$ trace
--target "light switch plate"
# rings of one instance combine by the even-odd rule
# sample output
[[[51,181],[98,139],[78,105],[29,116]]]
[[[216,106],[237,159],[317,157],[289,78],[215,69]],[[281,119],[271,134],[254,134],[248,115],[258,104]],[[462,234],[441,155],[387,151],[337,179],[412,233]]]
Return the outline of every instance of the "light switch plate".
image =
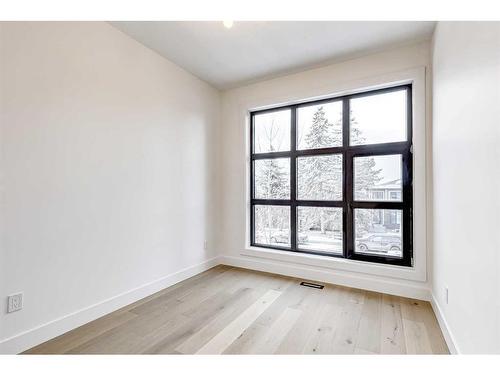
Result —
[[[23,293],[16,293],[18,294],[9,295],[8,298],[8,313],[11,313],[22,309],[23,305]]]

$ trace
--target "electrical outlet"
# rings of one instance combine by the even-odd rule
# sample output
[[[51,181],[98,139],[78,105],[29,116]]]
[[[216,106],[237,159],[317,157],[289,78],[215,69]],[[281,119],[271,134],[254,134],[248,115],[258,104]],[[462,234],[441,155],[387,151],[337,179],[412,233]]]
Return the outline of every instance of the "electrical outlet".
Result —
[[[445,301],[447,305],[449,302],[449,292],[448,287],[445,287]]]
[[[8,298],[8,313],[11,313],[22,309],[23,305],[23,293],[16,293],[18,294],[9,295]]]
[[[204,246],[203,244],[204,248],[205,252],[206,251],[208,247],[208,243],[206,239],[204,242]]]

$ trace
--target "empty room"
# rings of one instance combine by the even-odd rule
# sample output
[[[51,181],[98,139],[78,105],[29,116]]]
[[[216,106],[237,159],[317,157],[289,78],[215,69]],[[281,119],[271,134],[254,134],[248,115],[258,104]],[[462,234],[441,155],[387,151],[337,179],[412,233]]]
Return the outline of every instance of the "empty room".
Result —
[[[354,355],[397,355],[500,354],[500,21],[407,20],[300,20],[224,20],[220,19],[198,20],[190,18],[155,20],[105,17],[101,20],[4,20],[0,25],[0,353],[28,360],[46,354],[158,354],[170,357],[209,354],[272,355]]]

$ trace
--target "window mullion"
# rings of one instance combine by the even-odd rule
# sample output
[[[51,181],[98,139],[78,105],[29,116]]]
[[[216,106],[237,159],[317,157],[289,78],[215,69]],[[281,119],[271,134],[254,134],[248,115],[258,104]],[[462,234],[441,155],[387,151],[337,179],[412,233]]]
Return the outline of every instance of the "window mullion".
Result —
[[[250,161],[250,245],[255,245],[255,229],[254,208],[253,202],[254,196],[254,163],[251,156]],[[252,157],[254,153],[254,120],[255,114],[251,112],[250,117],[250,153]]]
[[[344,150],[343,155],[343,196],[342,194],[343,202],[343,231],[344,235],[343,242],[343,254],[345,258],[350,257],[353,251],[353,213],[351,204],[353,197],[352,155],[349,151],[350,128],[349,124],[350,120],[350,107],[349,98],[344,98],[343,101],[342,131],[343,137],[343,146]]]
[[[290,160],[290,199],[291,203],[290,210],[290,225],[291,247],[291,251],[297,251],[297,220],[296,197],[296,184],[297,180],[296,175],[296,160],[297,156],[296,149],[296,143],[297,115],[296,117],[297,106],[291,106],[291,135],[290,146],[291,153]]]

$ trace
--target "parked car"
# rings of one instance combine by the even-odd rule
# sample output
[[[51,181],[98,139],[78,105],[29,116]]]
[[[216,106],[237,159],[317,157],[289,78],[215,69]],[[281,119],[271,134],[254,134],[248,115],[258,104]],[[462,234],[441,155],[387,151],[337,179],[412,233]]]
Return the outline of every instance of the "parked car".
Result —
[[[356,240],[356,245],[358,250],[363,251],[370,251],[387,253],[389,251],[401,251],[401,237],[395,235],[385,234],[373,234]]]
[[[289,232],[287,231],[280,231],[276,232],[273,232],[270,237],[270,242],[273,243],[289,243]],[[299,234],[298,236],[298,240],[299,242],[303,242],[307,241],[308,237],[307,235],[303,234]]]

